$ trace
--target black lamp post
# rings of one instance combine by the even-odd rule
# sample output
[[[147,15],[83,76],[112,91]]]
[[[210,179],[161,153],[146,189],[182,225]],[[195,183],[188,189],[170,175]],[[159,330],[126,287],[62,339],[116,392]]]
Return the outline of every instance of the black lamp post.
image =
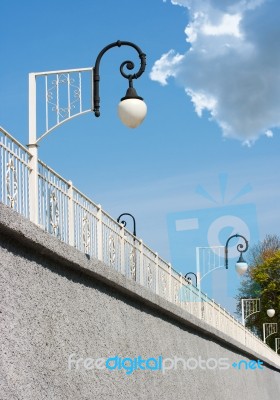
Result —
[[[129,213],[124,213],[122,214],[117,218],[117,222],[122,224],[125,228],[127,224],[125,220],[120,221],[121,217],[127,215],[125,216],[130,216],[132,218],[133,222],[133,236],[136,237],[136,223],[135,219],[133,215]]]
[[[239,258],[236,264],[236,270],[239,275],[243,275],[247,270],[248,266],[246,262],[243,258],[243,253],[247,251],[249,246],[247,240],[244,236],[237,234],[230,236],[227,241],[225,247],[225,268],[228,269],[228,246],[229,242],[232,238],[236,238],[238,237],[242,238],[245,242],[245,249],[243,244],[241,244],[241,243],[237,245],[237,249],[240,254]]]
[[[120,74],[129,81],[129,86],[125,95],[119,104],[119,115],[122,122],[127,126],[133,128],[137,127],[142,122],[146,115],[147,109],[142,97],[138,96],[136,91],[133,86],[133,80],[139,78],[145,70],[146,64],[146,56],[138,46],[133,43],[126,41],[118,41],[108,45],[102,50],[97,57],[94,69],[93,70],[93,106],[92,104],[93,111],[96,117],[100,117],[100,108],[99,85],[100,78],[99,71],[100,62],[103,55],[109,50],[114,47],[129,46],[135,49],[138,53],[140,60],[140,67],[137,73],[131,74],[124,73],[124,66],[129,70],[134,69],[134,63],[131,61],[125,61],[120,65]]]
[[[196,274],[192,272],[188,272],[185,276],[185,280],[186,278],[189,284],[192,283],[192,282],[191,278],[188,278],[188,275],[192,274],[193,276],[194,274],[196,285],[197,288],[197,275]]]

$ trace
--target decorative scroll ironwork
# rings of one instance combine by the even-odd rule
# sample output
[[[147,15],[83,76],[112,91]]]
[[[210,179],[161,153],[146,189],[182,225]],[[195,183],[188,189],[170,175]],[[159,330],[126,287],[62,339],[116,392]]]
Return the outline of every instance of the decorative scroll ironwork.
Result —
[[[50,195],[50,219],[51,233],[55,236],[59,237],[59,208],[57,199],[55,191],[51,191],[53,192]]]
[[[46,98],[47,103],[51,105],[52,111],[56,113],[57,121],[64,119],[69,118],[72,110],[76,107],[75,103],[79,102],[81,98],[81,87],[74,84],[75,80],[74,78],[70,78],[70,74],[57,74],[56,79],[51,82],[53,86],[47,89]],[[60,105],[61,97],[59,94],[61,85],[65,85],[68,90],[68,94],[66,99],[63,100],[67,103],[64,107]]]
[[[203,299],[201,299],[201,319],[204,320],[205,318],[205,303]]]
[[[47,135],[53,130],[70,119],[85,113],[91,112],[92,106],[91,92],[92,82],[92,76],[93,68],[82,68],[78,69],[51,71],[29,74],[29,82],[30,122],[34,127],[29,136],[29,144],[37,144]],[[41,117],[37,124],[36,113],[39,113]],[[36,98],[45,100],[36,102]]]
[[[163,295],[165,295],[167,290],[167,280],[166,275],[163,271],[161,274],[161,278],[162,288]]]
[[[115,243],[114,238],[111,234],[109,237],[109,262],[112,267],[115,263],[116,255]]]
[[[131,248],[129,258],[130,271],[131,277],[134,280],[136,280],[136,261],[135,252],[134,248]]]
[[[174,288],[174,301],[176,305],[179,301],[179,284],[177,283],[175,283]]]
[[[87,255],[89,252],[91,236],[90,230],[90,226],[88,216],[89,215],[85,214],[82,220],[82,235],[84,250],[84,251]]]
[[[147,267],[147,283],[149,288],[152,288],[153,280],[153,276],[151,267],[150,262]]]
[[[9,162],[7,164],[6,179],[7,197],[11,208],[14,208],[17,198],[18,194],[18,190],[17,175],[15,166],[13,160],[13,158],[10,158]]]
[[[220,323],[220,318],[216,318],[214,319],[216,328],[219,329]]]

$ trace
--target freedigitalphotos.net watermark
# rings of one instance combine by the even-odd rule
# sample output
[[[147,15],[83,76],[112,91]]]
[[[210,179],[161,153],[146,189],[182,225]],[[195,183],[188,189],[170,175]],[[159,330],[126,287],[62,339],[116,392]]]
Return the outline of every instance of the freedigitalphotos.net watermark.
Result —
[[[204,359],[200,356],[197,358],[189,358],[187,359],[176,356],[172,358],[160,356],[147,358],[145,359],[140,356],[132,358],[128,357],[121,357],[117,356],[106,358],[93,358],[89,357],[85,358],[80,358],[73,352],[68,358],[68,370],[79,370],[83,369],[88,371],[93,370],[101,370],[118,371],[123,370],[127,376],[138,370],[141,371],[161,371],[164,375],[167,371],[176,370],[194,370],[198,369],[207,370],[227,370],[233,367],[238,370],[263,370],[262,361],[258,360],[240,360],[231,364],[228,358],[212,358]]]

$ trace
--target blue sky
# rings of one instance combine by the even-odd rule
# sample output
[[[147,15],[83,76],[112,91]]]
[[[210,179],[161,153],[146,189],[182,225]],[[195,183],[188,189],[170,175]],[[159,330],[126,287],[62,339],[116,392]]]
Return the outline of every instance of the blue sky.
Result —
[[[116,107],[128,86],[119,73],[119,64],[135,53],[127,49],[113,49],[104,56],[100,70],[101,117],[97,119],[91,114],[79,117],[65,124],[44,139],[39,149],[40,158],[66,178],[116,218],[123,212],[131,212],[137,220],[137,235],[164,258],[173,262],[175,268],[182,272],[195,271],[195,246],[206,246],[208,238],[199,234],[196,243],[186,241],[185,259],[178,263],[178,255],[167,220],[176,217],[176,213],[191,212],[200,217],[207,208],[210,214],[230,205],[235,206],[243,219],[244,204],[254,205],[256,212],[249,236],[255,241],[269,233],[279,233],[280,212],[279,163],[280,88],[279,81],[279,3],[275,0],[222,1],[218,0],[84,0],[77,2],[62,0],[37,1],[3,0],[0,5],[1,23],[0,125],[26,145],[28,141],[28,73],[44,71],[94,66],[97,54],[106,45],[119,39],[135,42],[147,55],[147,71],[135,84],[138,94],[144,97],[148,107],[147,119],[137,130],[130,130],[122,125],[117,116]],[[217,245],[221,244],[234,227],[225,227]],[[223,297],[218,299],[233,308],[232,299]],[[225,275],[218,275],[217,279],[222,283]]]

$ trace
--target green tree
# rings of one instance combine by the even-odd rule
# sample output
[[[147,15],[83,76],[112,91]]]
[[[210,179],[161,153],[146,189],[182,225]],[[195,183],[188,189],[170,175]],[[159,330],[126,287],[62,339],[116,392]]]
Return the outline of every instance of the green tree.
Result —
[[[250,329],[263,340],[263,323],[271,322],[278,323],[279,333],[268,338],[266,343],[275,349],[275,338],[280,336],[280,238],[275,235],[267,235],[265,239],[252,247],[249,252],[248,256],[249,268],[241,283],[237,297],[237,314],[241,316],[241,298],[261,298],[261,311],[247,318],[246,323],[246,327]],[[275,316],[270,319],[265,312],[270,308],[276,309]]]

